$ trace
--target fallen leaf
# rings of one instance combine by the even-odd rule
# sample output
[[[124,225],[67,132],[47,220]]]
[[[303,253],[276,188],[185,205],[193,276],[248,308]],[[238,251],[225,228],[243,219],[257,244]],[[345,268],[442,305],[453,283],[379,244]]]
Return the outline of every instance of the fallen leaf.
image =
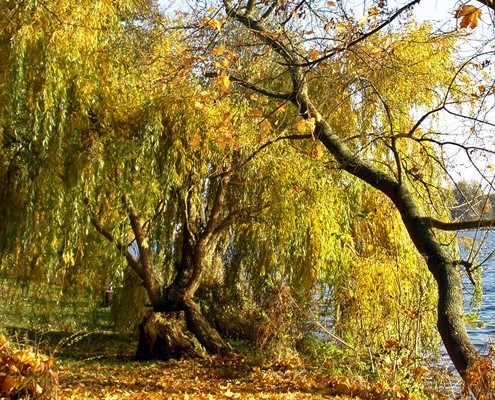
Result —
[[[251,110],[251,115],[258,118],[261,118],[263,115],[262,111],[256,108]]]
[[[224,52],[226,48],[225,45],[220,45],[215,47],[214,47],[211,52],[212,55],[216,56],[223,53]]]

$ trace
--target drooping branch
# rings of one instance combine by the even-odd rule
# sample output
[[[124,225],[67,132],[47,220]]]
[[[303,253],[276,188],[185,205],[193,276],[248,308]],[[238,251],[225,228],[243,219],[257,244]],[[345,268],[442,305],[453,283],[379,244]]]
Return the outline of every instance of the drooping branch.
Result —
[[[247,157],[241,165],[242,166],[246,164],[250,161],[256,157],[256,155],[269,146],[279,141],[286,140],[293,140],[310,139],[314,137],[313,135],[309,134],[297,134],[293,135],[286,135],[278,137],[263,144],[251,154]]]
[[[384,21],[368,32],[367,32],[356,39],[351,41],[343,46],[338,47],[318,58],[313,60],[302,63],[294,64],[294,66],[303,67],[310,67],[316,65],[333,57],[336,55],[341,53],[381,31],[390,24],[401,15],[412,7],[420,2],[422,0],[414,0],[397,10]]]
[[[129,251],[127,246],[121,241],[115,238],[108,229],[107,230],[95,216],[91,217],[91,222],[95,229],[111,243],[115,244],[120,254],[124,255],[128,264],[133,271],[139,276],[139,278],[143,279],[143,274],[142,269],[139,263],[132,255]]]
[[[416,200],[407,186],[392,175],[381,171],[365,158],[360,157],[347,146],[344,137],[350,136],[344,132],[335,131],[313,103],[308,93],[308,83],[301,65],[296,62],[287,62],[286,66],[292,80],[293,96],[290,100],[304,119],[314,118],[315,124],[314,137],[319,140],[336,160],[342,169],[386,195],[393,203],[399,213],[412,241],[420,254],[424,255],[429,270],[437,282],[439,300],[437,326],[451,360],[462,377],[466,379],[469,367],[479,356],[467,333],[462,317],[463,309],[462,284],[457,264],[450,257],[435,237],[428,219],[422,216]],[[285,61],[296,61],[300,59],[289,43],[285,43],[282,39],[276,40],[263,30],[263,25],[257,24],[252,19],[233,10],[229,0],[224,0],[227,13],[259,37]],[[406,8],[416,4],[420,1],[416,0],[409,3]]]

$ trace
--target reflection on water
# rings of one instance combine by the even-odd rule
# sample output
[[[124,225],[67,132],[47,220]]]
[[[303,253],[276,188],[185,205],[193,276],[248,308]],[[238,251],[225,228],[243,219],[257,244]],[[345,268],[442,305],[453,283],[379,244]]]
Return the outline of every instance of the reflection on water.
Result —
[[[466,275],[464,280],[466,311],[468,313],[478,312],[479,318],[479,322],[483,322],[485,326],[479,327],[468,326],[468,333],[475,346],[484,353],[488,352],[490,343],[495,343],[495,253],[495,231],[481,230],[473,230],[459,233],[459,238],[473,239],[474,243],[467,242],[461,245],[461,256],[463,260],[473,261],[474,256],[474,266],[482,262],[483,274],[483,301],[478,310],[473,310],[469,306],[473,289]]]

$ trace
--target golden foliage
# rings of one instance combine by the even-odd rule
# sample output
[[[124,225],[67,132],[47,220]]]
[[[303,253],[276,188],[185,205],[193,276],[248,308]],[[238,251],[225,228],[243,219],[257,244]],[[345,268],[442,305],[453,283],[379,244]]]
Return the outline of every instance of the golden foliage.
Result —
[[[495,372],[493,366],[493,355],[485,357],[481,357],[469,366],[464,379],[464,387],[463,391],[465,394],[474,393],[479,400],[491,400],[495,398]]]

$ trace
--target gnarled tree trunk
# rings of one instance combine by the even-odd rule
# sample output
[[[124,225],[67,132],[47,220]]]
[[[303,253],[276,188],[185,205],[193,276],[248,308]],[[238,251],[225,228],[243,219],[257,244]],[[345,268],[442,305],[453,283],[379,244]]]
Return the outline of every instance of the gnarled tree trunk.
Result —
[[[152,266],[152,255],[142,222],[127,195],[122,197],[122,203],[126,210],[139,252],[138,258],[131,254],[127,246],[112,235],[110,231],[104,227],[96,217],[91,218],[93,225],[105,238],[115,244],[120,254],[124,255],[130,268],[134,271],[146,289],[152,310],[146,314],[140,326],[140,334],[136,357],[140,359],[163,359],[201,356],[198,342],[210,353],[219,354],[228,353],[231,349],[214,327],[212,327],[203,315],[199,306],[194,299],[195,293],[202,283],[203,273],[209,262],[210,257],[216,248],[217,241],[232,221],[238,217],[238,213],[225,214],[224,206],[226,193],[230,176],[229,172],[221,175],[216,186],[209,216],[207,221],[197,221],[198,215],[196,208],[188,198],[186,204],[185,219],[183,225],[181,253],[180,261],[175,264],[176,275],[171,284],[166,287]]]
[[[139,340],[136,352],[136,359],[141,360],[155,359],[168,360],[172,358],[195,358],[202,357],[203,353],[191,334],[187,330],[183,313],[179,312],[159,313],[160,312],[148,311],[139,327]]]

